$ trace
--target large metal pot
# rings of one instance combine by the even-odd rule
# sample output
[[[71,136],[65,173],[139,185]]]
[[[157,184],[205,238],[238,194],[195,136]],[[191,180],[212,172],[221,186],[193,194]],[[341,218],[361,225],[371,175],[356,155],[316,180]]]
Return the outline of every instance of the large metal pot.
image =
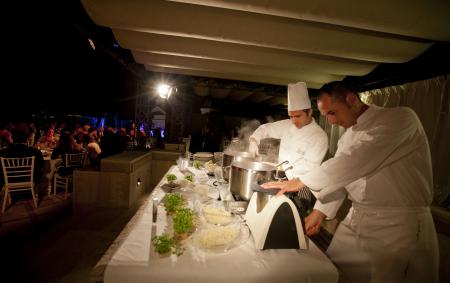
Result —
[[[230,171],[231,164],[236,161],[236,162],[245,161],[252,161],[254,160],[254,156],[249,152],[230,151],[226,151],[223,155],[222,167],[224,180],[228,182],[229,181]]]
[[[231,193],[240,199],[245,200],[249,200],[251,197],[253,192],[252,188],[254,185],[263,183],[269,181],[273,180],[276,173],[276,166],[271,165],[259,162],[245,161],[240,161],[238,162],[233,162],[231,166],[230,179],[230,189]]]

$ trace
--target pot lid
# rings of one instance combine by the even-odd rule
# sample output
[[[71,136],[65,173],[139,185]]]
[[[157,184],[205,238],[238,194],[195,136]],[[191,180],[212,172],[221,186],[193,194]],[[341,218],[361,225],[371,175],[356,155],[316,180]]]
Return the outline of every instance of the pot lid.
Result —
[[[233,167],[236,167],[249,170],[260,171],[275,171],[276,169],[275,167],[261,162],[257,162],[253,161],[241,160],[243,161],[234,161],[232,164]]]

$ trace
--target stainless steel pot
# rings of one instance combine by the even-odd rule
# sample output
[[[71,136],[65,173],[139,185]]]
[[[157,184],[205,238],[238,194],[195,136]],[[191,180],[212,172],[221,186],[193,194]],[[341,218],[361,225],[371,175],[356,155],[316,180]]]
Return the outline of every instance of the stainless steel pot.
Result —
[[[260,184],[274,179],[274,175],[276,174],[276,167],[274,166],[259,162],[245,161],[240,161],[238,162],[233,162],[231,166],[230,177],[230,190],[232,194],[238,197],[243,200],[249,200],[251,197],[253,192],[252,187],[256,184]]]
[[[229,181],[230,171],[231,164],[236,161],[236,162],[245,161],[253,161],[254,159],[253,155],[249,152],[229,151],[228,152],[224,152],[223,157],[222,165],[223,175],[224,180],[228,182]]]

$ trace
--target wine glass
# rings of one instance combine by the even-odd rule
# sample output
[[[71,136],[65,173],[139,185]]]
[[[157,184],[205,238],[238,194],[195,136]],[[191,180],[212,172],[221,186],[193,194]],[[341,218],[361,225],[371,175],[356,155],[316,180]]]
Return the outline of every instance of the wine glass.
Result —
[[[225,181],[223,177],[223,172],[222,167],[218,166],[216,166],[214,170],[214,176],[218,183],[221,185],[225,183]]]

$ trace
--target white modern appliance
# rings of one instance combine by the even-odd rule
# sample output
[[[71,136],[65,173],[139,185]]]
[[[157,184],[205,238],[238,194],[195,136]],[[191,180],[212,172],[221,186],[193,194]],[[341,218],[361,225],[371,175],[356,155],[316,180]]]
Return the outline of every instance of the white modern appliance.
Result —
[[[268,249],[308,249],[307,239],[304,234],[301,219],[297,209],[293,202],[285,195],[279,196],[274,196],[279,190],[266,190],[255,184],[253,190],[254,192],[251,198],[244,217],[253,237],[257,249],[263,250]]]

